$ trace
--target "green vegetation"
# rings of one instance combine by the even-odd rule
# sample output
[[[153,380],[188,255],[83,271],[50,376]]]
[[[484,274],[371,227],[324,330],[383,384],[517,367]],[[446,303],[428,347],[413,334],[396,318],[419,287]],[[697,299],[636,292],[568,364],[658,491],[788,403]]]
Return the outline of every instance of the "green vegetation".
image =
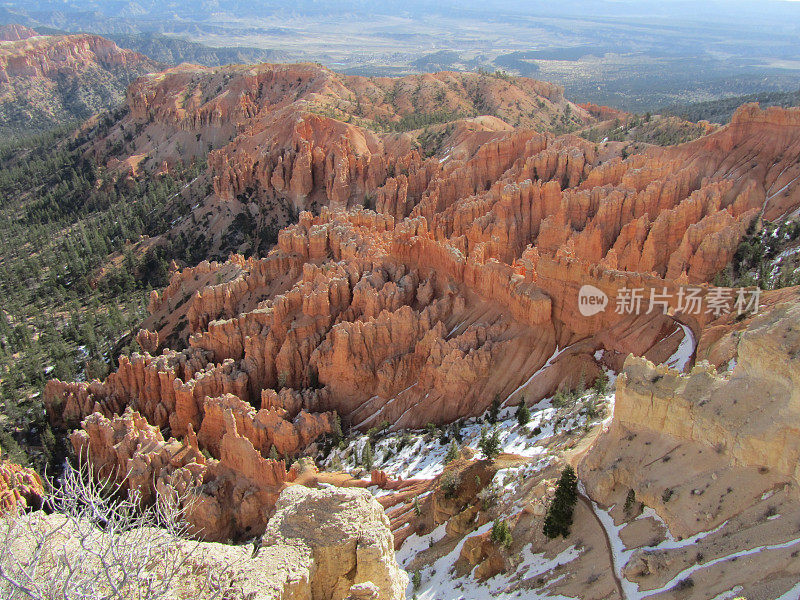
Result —
[[[648,143],[664,146],[679,144],[696,139],[704,134],[706,130],[704,126],[693,123],[674,117],[664,117],[652,118],[649,112],[643,115],[634,115],[624,123],[617,120],[613,123],[611,129],[594,127],[580,134],[585,139],[597,143],[605,139],[609,141],[637,142]],[[623,159],[629,155],[630,151],[627,147],[623,149]]]
[[[332,431],[333,444],[337,445],[341,442],[343,438],[343,434],[341,426],[341,419],[337,411],[334,414],[334,419]]]
[[[175,37],[152,32],[144,33],[110,35],[106,36],[116,42],[120,47],[132,49],[160,62],[176,65],[185,62],[210,66],[218,66],[230,64],[251,64],[265,62],[278,62],[285,57],[274,50],[248,47],[213,47]]]
[[[493,424],[497,422],[502,403],[499,395],[496,395],[493,400],[489,408],[487,418],[488,421]]]
[[[554,395],[552,402],[553,407],[558,408],[562,408],[574,403],[577,399],[577,396],[572,391],[568,390],[558,389]]]
[[[515,415],[517,420],[518,424],[522,426],[526,425],[530,420],[531,415],[529,410],[524,400],[524,398],[520,403],[517,410]]]
[[[454,438],[450,443],[448,450],[443,462],[447,464],[457,459],[460,455],[459,447]]]
[[[413,590],[418,590],[421,585],[421,574],[419,570],[417,570],[412,573],[411,581],[413,586]]]
[[[608,386],[609,382],[608,376],[605,371],[601,371],[595,380],[593,386],[593,390],[598,396],[602,396],[606,394],[608,390]]]
[[[423,154],[427,157],[432,157],[440,152],[446,138],[451,135],[454,129],[454,125],[450,124],[448,126],[432,129],[427,128],[417,137]]]
[[[449,499],[455,497],[457,489],[461,482],[460,475],[452,470],[444,472],[441,478],[440,486],[444,491],[445,498]]]
[[[633,489],[629,489],[624,504],[623,509],[626,515],[630,515],[636,501],[635,493]]]
[[[496,428],[492,428],[491,434],[487,435],[487,431],[485,428],[481,431],[481,435],[478,446],[481,451],[487,458],[491,460],[499,456],[501,447],[499,436],[498,432]]]
[[[380,130],[387,131],[402,132],[425,128],[426,127],[442,123],[446,123],[460,119],[464,116],[456,112],[443,110],[428,113],[422,112],[414,112],[402,116],[399,121],[387,119],[377,120],[376,122]]]
[[[151,71],[154,65],[149,61],[138,62],[134,60],[114,65],[108,62],[97,61],[86,64],[76,72],[50,76],[50,82],[42,83],[44,79],[12,76],[6,83],[5,99],[0,105],[0,132],[4,137],[11,135],[26,136],[36,133],[44,133],[67,124],[82,121],[99,112],[110,109],[123,102],[128,84],[136,78]]]
[[[740,96],[732,96],[715,100],[692,103],[671,105],[658,111],[666,115],[674,115],[692,121],[706,120],[715,123],[725,124],[729,122],[736,109],[743,104],[751,102],[758,102],[762,109],[769,106],[790,107],[800,105],[800,90],[788,92],[764,92]]]
[[[729,287],[740,287],[757,286],[764,290],[777,289],[800,284],[800,271],[798,267],[798,253],[789,253],[778,260],[781,253],[794,247],[800,238],[800,221],[790,220],[779,223],[763,221],[759,227],[758,221],[754,220],[739,244],[729,265],[714,278],[714,285]]]
[[[163,233],[184,209],[174,198],[186,182],[197,175],[200,164],[177,170],[178,174],[132,185],[108,179],[102,169],[86,158],[82,139],[71,139],[68,129],[12,141],[0,147],[0,287],[4,300],[0,316],[0,438],[5,453],[39,469],[59,464],[64,448],[57,444],[44,416],[41,395],[47,378],[67,380],[102,378],[114,367],[119,353],[135,348],[129,335],[144,316],[149,290],[167,284],[167,259],[191,253],[190,248],[179,243],[151,247],[145,252],[134,253],[134,243],[142,236]],[[107,128],[118,113],[99,126]]]
[[[374,461],[372,448],[369,439],[367,439],[361,453],[361,464],[367,471],[371,471],[373,466],[373,461]]]
[[[549,508],[545,518],[543,531],[548,538],[555,538],[559,536],[569,537],[573,518],[574,507],[577,501],[577,478],[572,467],[568,465],[563,470],[556,489],[554,498]]]
[[[504,520],[496,520],[493,524],[490,538],[493,543],[506,549],[510,547],[513,542],[513,538],[508,523]]]

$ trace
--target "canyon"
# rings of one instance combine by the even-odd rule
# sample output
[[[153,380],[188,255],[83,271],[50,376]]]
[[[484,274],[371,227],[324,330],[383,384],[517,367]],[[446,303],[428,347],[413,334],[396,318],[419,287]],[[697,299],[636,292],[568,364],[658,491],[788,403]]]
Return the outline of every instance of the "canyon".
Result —
[[[43,397],[50,423],[68,436],[73,453],[147,502],[193,489],[196,498],[186,516],[194,533],[208,544],[262,539],[262,544],[289,547],[334,573],[331,577],[288,574],[311,587],[272,597],[363,597],[398,598],[413,592],[395,562],[424,577],[431,599],[477,581],[493,587],[494,598],[533,589],[580,598],[713,597],[738,588],[775,599],[796,584],[795,538],[781,532],[798,514],[797,289],[731,288],[717,278],[737,258],[742,242],[769,222],[792,221],[800,208],[800,110],[743,105],[725,127],[702,126],[704,135],[683,144],[663,147],[633,140],[592,142],[580,134],[629,118],[622,112],[569,102],[557,85],[500,74],[454,72],[380,79],[338,74],[315,64],[211,67],[184,65],[138,78],[128,88],[124,109],[86,122],[79,131],[84,156],[102,166],[103,177],[122,186],[165,175],[193,162],[204,168],[177,196],[190,207],[164,234],[131,242],[137,252],[168,245],[180,236],[203,237],[209,259],[193,265],[172,261],[169,285],[152,293],[137,345],[104,380],[47,382]],[[382,524],[363,550],[381,566],[360,572],[361,542],[332,550],[329,530],[323,551],[294,545],[288,532],[323,522],[309,518],[293,524],[286,507],[330,501],[331,497]],[[560,470],[570,462],[582,483],[572,539],[548,540],[540,530]],[[503,452],[492,460],[479,452],[479,435],[500,418]],[[508,520],[514,542],[504,550],[492,537],[493,522]],[[455,458],[443,465],[443,438],[455,440],[463,427]],[[517,423],[511,415],[523,403],[535,412],[530,424]],[[586,313],[586,287],[605,304]],[[760,549],[776,559],[743,560]],[[363,458],[367,444],[375,444],[375,462]],[[336,552],[358,558],[334,566]],[[348,531],[348,515],[338,515],[338,528]],[[622,508],[634,497],[640,512]]]
[[[94,35],[44,36],[29,28],[16,25],[6,25],[0,31],[0,130],[10,133],[34,132],[88,118],[97,112],[113,108],[123,99],[127,85],[140,75],[161,70],[159,64],[138,53],[120,48],[107,39]]]

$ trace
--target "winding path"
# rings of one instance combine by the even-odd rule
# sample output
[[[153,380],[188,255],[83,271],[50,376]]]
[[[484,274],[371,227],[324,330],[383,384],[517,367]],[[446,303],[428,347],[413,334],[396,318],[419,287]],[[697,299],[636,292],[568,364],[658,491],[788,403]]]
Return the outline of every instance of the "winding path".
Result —
[[[623,600],[627,600],[622,583],[618,575],[617,566],[615,562],[615,557],[610,539],[607,531],[603,523],[595,512],[592,502],[584,493],[579,491],[578,494],[578,499],[587,507],[603,533],[609,558],[611,565],[611,573],[618,591],[619,597]]]

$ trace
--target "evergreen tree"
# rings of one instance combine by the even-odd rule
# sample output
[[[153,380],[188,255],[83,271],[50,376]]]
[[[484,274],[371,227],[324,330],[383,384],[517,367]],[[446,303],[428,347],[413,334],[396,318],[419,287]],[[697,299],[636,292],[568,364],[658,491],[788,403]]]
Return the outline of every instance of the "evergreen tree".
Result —
[[[508,523],[504,520],[496,520],[493,524],[492,530],[490,538],[493,543],[506,548],[510,547],[513,542],[513,538]]]
[[[489,422],[493,424],[497,422],[501,405],[500,395],[496,395],[490,406],[489,411],[488,418]]]
[[[330,464],[330,470],[336,472],[342,471],[342,463],[337,453],[332,458]]]
[[[332,434],[333,440],[336,445],[342,440],[343,436],[341,425],[341,420],[338,412],[334,412],[334,420]]]
[[[608,377],[605,371],[601,371],[598,376],[595,380],[593,387],[595,392],[599,395],[605,395],[607,391],[609,382]]]
[[[459,457],[460,453],[458,446],[454,438],[450,444],[448,450],[444,459],[444,464],[448,464]]]
[[[585,370],[582,368],[580,376],[575,389],[575,396],[579,397],[583,396],[586,390],[586,383]]]
[[[495,459],[500,453],[500,442],[499,435],[496,428],[492,428],[491,434],[487,435],[486,429],[482,429],[481,436],[479,443],[479,448],[488,459]]]
[[[556,488],[555,495],[545,518],[543,531],[548,538],[555,538],[560,535],[566,538],[570,535],[570,531],[573,520],[574,507],[577,501],[577,478],[573,468],[567,465],[562,472]]]
[[[373,461],[373,454],[371,446],[369,439],[367,439],[361,454],[361,463],[364,468],[368,471],[372,471]]]
[[[279,460],[279,456],[276,448],[273,444],[270,449],[269,456],[270,459],[275,461]]]
[[[520,403],[516,412],[516,419],[520,426],[525,426],[530,420],[530,411],[527,406],[524,399]]]
[[[626,498],[623,509],[626,515],[630,515],[631,512],[636,501],[635,493],[633,489],[629,489]]]

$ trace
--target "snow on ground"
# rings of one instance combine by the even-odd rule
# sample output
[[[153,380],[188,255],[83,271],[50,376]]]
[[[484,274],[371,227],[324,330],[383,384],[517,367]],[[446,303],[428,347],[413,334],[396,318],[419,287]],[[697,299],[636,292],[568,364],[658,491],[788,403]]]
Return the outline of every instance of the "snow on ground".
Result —
[[[712,600],[730,600],[740,595],[740,594],[743,589],[741,586],[735,586],[734,588],[728,591],[722,593],[716,596]]]
[[[452,551],[419,571],[420,585],[416,590],[411,580],[405,597],[423,600],[502,600],[520,597],[520,592],[512,588],[515,581],[543,577],[559,566],[570,562],[579,556],[580,552],[573,546],[568,548],[553,558],[548,559],[542,554],[534,554],[529,543],[520,554],[520,562],[512,572],[499,574],[481,583],[476,581],[472,573],[456,578],[453,569],[468,538],[484,534],[491,530],[493,523],[487,523],[459,541]],[[428,548],[434,540],[440,540],[444,535],[444,524],[430,534],[420,537],[412,535],[397,554],[398,563],[406,570],[417,553]],[[524,597],[529,600],[572,600],[560,595],[540,594],[538,590],[525,590]],[[544,584],[541,591],[545,592],[549,584]]]
[[[552,398],[545,399],[531,409],[531,418],[527,424],[519,425],[516,419],[516,408],[508,407],[499,410],[497,423],[493,425],[480,418],[461,419],[458,431],[462,439],[460,446],[469,446],[482,458],[478,445],[483,430],[489,432],[496,427],[501,444],[501,452],[510,453],[537,459],[537,463],[546,457],[547,451],[544,443],[558,432],[572,430],[586,426],[590,418],[584,405],[593,395],[589,392],[575,402],[574,407],[560,410],[552,406]],[[390,477],[407,479],[412,478],[432,479],[442,473],[449,446],[449,439],[453,439],[455,428],[445,428],[448,440],[442,443],[438,430],[434,433],[423,430],[396,432],[381,435],[372,445],[373,457],[373,468],[384,470]],[[336,456],[347,471],[357,468],[367,440],[366,433],[350,439],[346,451],[336,449],[324,460],[327,467]],[[613,401],[613,390],[596,400],[599,405],[610,405]]]
[[[608,392],[600,397],[591,389],[560,407],[553,406],[553,398],[546,398],[530,408],[530,420],[524,425],[519,424],[516,417],[517,407],[503,407],[499,409],[496,423],[491,424],[486,417],[464,419],[448,427],[374,434],[372,444],[373,468],[384,470],[390,477],[408,479],[432,479],[442,473],[450,442],[458,434],[461,439],[459,446],[471,448],[479,459],[483,457],[478,447],[482,432],[497,431],[502,452],[527,457],[530,461],[497,471],[487,490],[504,506],[503,519],[523,508],[510,502],[520,485],[550,464],[554,457],[549,447],[552,437],[562,432],[582,429],[601,418],[600,408],[605,407],[609,421],[614,398],[615,373],[606,370],[609,381]],[[479,584],[471,573],[458,578],[451,572],[467,538],[481,534],[491,529],[491,522],[460,540],[453,550],[420,571],[421,586],[415,591],[410,583],[407,597],[422,600],[480,600],[520,598],[520,592],[515,589],[520,580],[543,578],[547,583],[534,590],[523,590],[522,595],[527,599],[571,600],[547,591],[562,576],[550,572],[556,567],[580,556],[574,546],[551,558],[533,552],[530,543],[516,557],[519,562],[509,573],[501,574]],[[361,466],[360,462],[368,437],[365,433],[347,438],[344,449],[334,449],[324,461],[326,467],[339,462],[344,470],[355,470]],[[419,553],[445,538],[445,525],[441,524],[428,535],[410,535],[397,552],[397,561],[406,568]],[[517,394],[562,353],[566,348],[555,352],[540,370],[507,397],[506,401]],[[377,496],[388,493],[371,486],[370,491]]]
[[[622,541],[620,534],[628,522],[616,525],[610,511],[613,507],[607,510],[602,509],[592,500],[592,507],[607,533],[612,550],[612,557],[615,571],[623,587],[627,600],[641,600],[670,590],[680,582],[695,573],[720,563],[766,551],[786,548],[800,544],[800,538],[781,543],[761,546],[741,551],[702,563],[692,565],[677,574],[663,586],[650,590],[640,590],[637,583],[627,580],[624,576],[623,571],[634,552],[638,550],[674,550],[694,545],[699,541],[718,532],[726,525],[727,521],[715,528],[681,540],[675,539],[664,522],[654,509],[646,507],[637,519],[653,518],[664,527],[666,539],[655,545],[632,549],[627,549]],[[733,597],[728,593],[718,596],[716,600],[721,600]],[[787,596],[786,599],[796,600],[797,596]]]
[[[800,596],[800,582],[794,586],[784,594],[775,600],[797,600]]]
[[[670,367],[683,372],[686,366],[690,361],[696,346],[694,335],[690,328],[682,323],[678,323],[683,330],[683,337],[676,351],[665,363]]]
[[[683,570],[660,588],[643,592],[636,592],[639,594],[635,596],[628,595],[629,600],[637,600],[651,596],[669,590],[681,581],[687,578],[696,572],[720,563],[767,551],[779,549],[783,549],[800,544],[800,537],[786,542],[775,544],[760,546],[730,554],[704,563],[695,564]],[[797,596],[788,596],[788,598],[797,598]]]
[[[544,365],[531,375],[531,377],[523,383],[509,395],[504,403],[505,404],[519,392],[527,387],[532,381],[535,378],[541,373],[552,365],[553,361],[562,353],[570,347],[568,346],[561,350],[557,346],[552,356],[548,359]]]

